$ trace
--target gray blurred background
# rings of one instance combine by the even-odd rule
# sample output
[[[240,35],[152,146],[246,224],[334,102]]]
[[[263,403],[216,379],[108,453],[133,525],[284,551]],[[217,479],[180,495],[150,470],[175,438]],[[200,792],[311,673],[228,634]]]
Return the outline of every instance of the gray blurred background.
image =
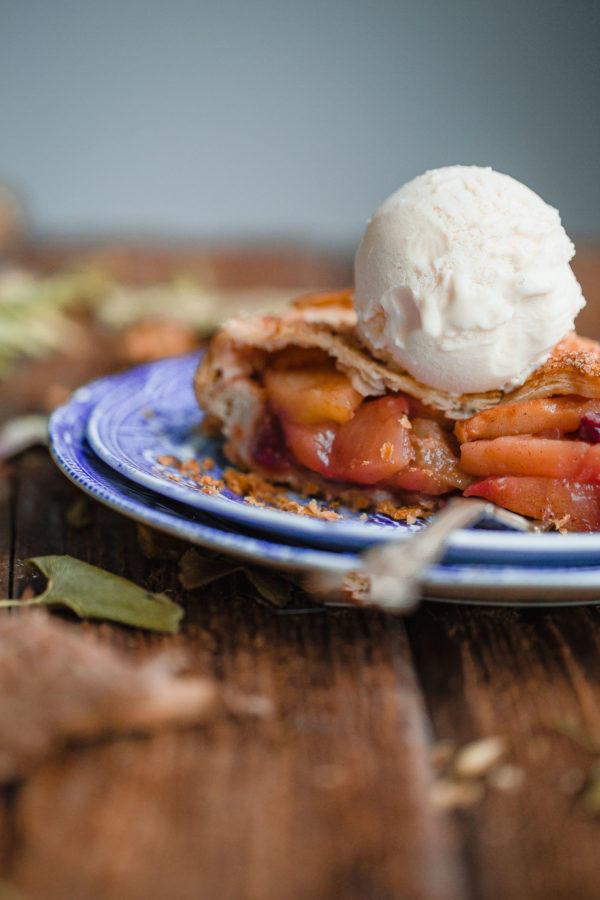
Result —
[[[79,237],[123,235],[210,240],[276,238],[349,248],[358,240],[367,218],[390,192],[427,168],[460,162],[490,165],[527,183],[560,210],[566,228],[575,237],[600,237],[600,0],[422,0],[418,2],[305,0],[196,2],[181,0],[0,0],[0,178],[24,197],[33,229],[40,235]]]

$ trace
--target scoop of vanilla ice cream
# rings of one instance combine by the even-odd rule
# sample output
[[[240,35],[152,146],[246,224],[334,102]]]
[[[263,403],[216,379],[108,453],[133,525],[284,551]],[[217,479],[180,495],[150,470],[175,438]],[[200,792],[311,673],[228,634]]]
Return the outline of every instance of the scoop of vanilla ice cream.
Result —
[[[409,373],[419,381],[452,394],[458,394],[510,388],[521,384],[548,356],[553,346],[573,328],[575,316],[586,302],[569,264],[575,250],[561,223],[558,211],[544,202],[536,193],[511,177],[480,166],[453,166],[429,171],[404,185],[382,204],[368,224],[355,259],[355,302],[359,336],[375,356]]]

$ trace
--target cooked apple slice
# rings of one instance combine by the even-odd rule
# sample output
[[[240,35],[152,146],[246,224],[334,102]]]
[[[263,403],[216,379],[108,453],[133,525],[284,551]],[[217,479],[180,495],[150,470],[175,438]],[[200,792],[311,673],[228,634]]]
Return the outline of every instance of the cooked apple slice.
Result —
[[[438,496],[453,490],[456,486],[448,484],[447,480],[438,472],[431,470],[409,465],[394,476],[390,482],[390,487],[396,490],[414,493],[422,493],[434,496]]]
[[[453,439],[437,422],[427,418],[414,418],[412,422],[410,437],[414,455],[410,465],[397,474],[392,480],[394,487],[402,490],[421,492],[434,495],[442,494],[457,488],[463,489],[469,485],[472,479],[458,468],[458,458]]]
[[[414,458],[413,465],[436,472],[451,487],[464,489],[472,480],[459,470],[458,448],[451,434],[447,433],[437,422],[427,418],[416,418],[412,420],[411,440],[414,452]]]
[[[579,397],[559,397],[548,399],[536,399],[521,403],[508,404],[485,410],[464,421],[456,423],[455,434],[461,443],[484,438],[489,439],[507,435],[526,434],[535,434],[556,430],[557,436],[576,431],[584,415],[600,415],[600,400],[589,400]]]
[[[353,417],[340,426],[333,444],[330,471],[332,477],[360,484],[374,484],[393,475],[408,465],[414,455],[410,438],[410,424],[407,417],[409,406],[408,399],[398,395],[388,395],[362,403]]]
[[[464,495],[482,497],[516,513],[547,522],[559,522],[567,531],[600,531],[600,485],[586,484],[565,480],[541,477],[513,476],[502,477],[492,477],[476,482],[464,491]]]
[[[499,437],[491,440],[481,440],[469,442],[461,445],[461,468],[469,474],[481,477],[493,475],[528,475],[570,479],[577,481],[600,481],[600,445],[593,446],[585,442],[572,440],[558,440],[523,435]]]
[[[354,388],[347,377],[332,365],[320,365],[307,368],[294,368],[279,370],[267,369],[264,374],[264,381],[270,407],[280,417],[299,424],[314,425],[329,421],[342,423],[350,419],[363,399],[362,395]]]
[[[339,427],[336,422],[328,422],[315,425],[300,424],[282,418],[281,423],[286,443],[297,461],[311,470],[326,476],[332,477],[330,469],[331,453],[334,440]]]

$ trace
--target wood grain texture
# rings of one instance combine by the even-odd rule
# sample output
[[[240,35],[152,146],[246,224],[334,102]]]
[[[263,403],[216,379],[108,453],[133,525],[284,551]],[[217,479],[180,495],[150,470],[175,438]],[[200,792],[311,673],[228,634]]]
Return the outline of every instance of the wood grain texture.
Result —
[[[402,620],[357,611],[298,613],[278,611],[259,603],[244,575],[233,575],[210,590],[181,597],[189,608],[185,629],[177,638],[150,638],[104,624],[97,631],[141,660],[153,647],[183,646],[194,671],[215,675],[229,690],[260,699],[274,713],[251,720],[229,717],[207,731],[197,730],[73,750],[39,769],[23,786],[14,805],[18,842],[7,873],[27,898],[120,897],[392,898],[398,896],[449,899],[462,896],[460,864],[453,849],[452,829],[428,802],[432,776],[429,760],[430,735],[414,675]],[[26,456],[18,467],[20,488],[16,510],[16,558],[20,561],[35,552],[68,552],[132,577],[154,589],[174,589],[175,561],[148,562],[138,547],[135,525],[94,504],[94,524],[71,533],[60,519],[76,492],[40,452]],[[21,587],[29,577],[20,571],[17,582]]]
[[[409,623],[411,643],[436,733],[459,744],[492,734],[507,738],[508,760],[523,772],[524,782],[515,791],[487,790],[482,803],[462,815],[463,838],[476,895],[486,898],[588,898],[597,897],[600,862],[597,852],[600,822],[585,813],[582,790],[600,754],[600,613],[597,607],[551,611],[485,610],[450,607],[429,603]]]
[[[177,541],[158,541],[153,556],[144,553],[135,524],[90,500],[86,525],[70,526],[68,510],[83,495],[61,475],[43,450],[27,453],[0,472],[0,586],[5,594],[32,584],[23,562],[28,556],[67,552],[158,591],[167,590],[187,607],[182,633],[169,638],[108,625],[78,624],[140,662],[164,647],[185,652],[190,671],[213,676],[235,696],[255,705],[256,715],[224,715],[208,727],[68,748],[36,769],[25,781],[0,791],[0,891],[13,886],[23,900],[188,898],[246,900],[371,900],[481,900],[572,900],[598,897],[600,820],[585,812],[585,784],[600,756],[600,613],[598,608],[534,611],[464,608],[429,602],[406,621],[355,610],[302,613],[268,607],[241,571],[193,593],[181,590],[177,562],[187,545]],[[432,801],[432,752],[441,738],[458,747],[485,736],[505,737],[509,780],[480,779],[481,795],[453,815],[438,810]],[[310,256],[218,252],[214,258],[223,284],[263,283],[343,284],[340,266]],[[106,247],[116,273],[140,282],[167,276],[177,262],[171,253]],[[33,367],[0,389],[0,411],[30,408],[40,384],[59,369]],[[22,257],[50,269],[73,257],[73,249],[32,249]],[[591,249],[579,259],[586,278],[600,284],[600,252]],[[600,334],[599,305],[587,313],[588,333]],[[109,357],[89,360],[90,372],[112,365]]]

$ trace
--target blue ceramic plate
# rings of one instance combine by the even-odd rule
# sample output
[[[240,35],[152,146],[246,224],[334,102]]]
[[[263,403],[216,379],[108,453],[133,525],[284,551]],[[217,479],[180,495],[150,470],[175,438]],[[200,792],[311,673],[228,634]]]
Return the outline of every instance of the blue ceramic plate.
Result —
[[[250,506],[240,497],[226,490],[215,496],[205,494],[191,478],[175,482],[169,476],[179,473],[157,462],[159,457],[173,456],[182,461],[209,456],[216,461],[210,473],[218,479],[228,464],[221,452],[220,443],[203,435],[199,428],[203,417],[192,391],[192,378],[200,356],[196,353],[148,364],[102,380],[93,385],[97,404],[92,408],[87,430],[88,438],[97,455],[120,475],[151,490],[213,516],[218,516],[234,529],[245,528],[271,536],[274,540],[308,544],[315,548],[342,550],[360,550],[370,544],[393,538],[401,540],[422,527],[422,523],[410,526],[373,514],[364,519],[348,510],[339,510],[343,517],[333,522],[276,510]],[[559,566],[600,563],[600,534],[522,534],[503,530],[471,529],[456,532],[449,542],[446,559],[450,562]],[[294,493],[288,492],[290,499],[299,499]]]
[[[67,403],[53,414],[50,424],[51,450],[57,465],[74,483],[97,500],[133,519],[200,546],[248,561],[288,571],[345,571],[360,566],[360,558],[354,553],[335,552],[284,544],[258,537],[235,526],[231,527],[199,510],[157,494],[120,475],[96,456],[86,440],[86,429],[91,412],[104,395],[112,379],[102,379],[78,390]],[[452,565],[445,562],[430,568],[424,580],[425,596],[448,601],[489,605],[554,605],[596,603],[600,594],[600,566],[579,567],[567,565],[548,567],[524,567],[512,564],[500,566],[472,564]]]

